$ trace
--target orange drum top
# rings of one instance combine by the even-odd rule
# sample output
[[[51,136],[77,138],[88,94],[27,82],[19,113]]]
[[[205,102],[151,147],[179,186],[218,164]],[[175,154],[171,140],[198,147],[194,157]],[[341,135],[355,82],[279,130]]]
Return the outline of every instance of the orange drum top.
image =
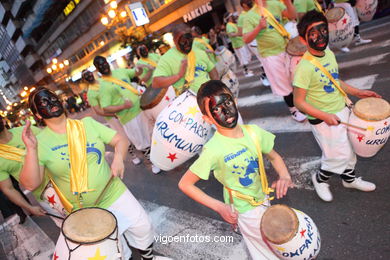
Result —
[[[98,208],[84,208],[79,210],[72,212],[64,221],[62,225],[62,231],[65,237],[73,242],[82,244],[98,242],[110,236],[116,229],[117,225],[117,221],[114,215],[109,211],[104,209]]]
[[[285,243],[291,240],[296,234],[298,230],[299,225],[298,218],[295,213],[292,209],[285,205],[278,204],[270,207],[266,210],[262,218],[261,225],[260,224],[261,231],[265,238],[272,243],[280,245]]]
[[[289,40],[289,41],[286,47],[286,52],[291,55],[294,56],[301,56],[307,51],[307,47],[300,41],[299,36],[298,36]]]
[[[386,100],[379,98],[370,97],[368,98],[360,99],[355,105],[353,109],[354,114],[358,117],[364,120],[369,121],[379,121],[388,118],[390,115],[390,105]]]
[[[329,9],[326,13],[325,15],[329,23],[335,23],[339,21],[345,14],[345,9],[341,7],[334,7],[336,8]]]
[[[169,88],[154,88],[151,86],[149,86],[142,95],[140,101],[140,106],[142,110],[145,110],[150,109],[154,107],[159,103],[166,93],[168,89]]]

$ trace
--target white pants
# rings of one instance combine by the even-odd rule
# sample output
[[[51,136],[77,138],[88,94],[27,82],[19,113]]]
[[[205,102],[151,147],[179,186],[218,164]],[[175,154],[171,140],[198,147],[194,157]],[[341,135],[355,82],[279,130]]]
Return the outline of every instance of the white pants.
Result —
[[[253,40],[252,42],[246,45],[246,48],[247,46],[249,52],[250,52],[253,56],[254,54],[261,63],[260,55],[257,47],[257,43],[256,40]]]
[[[120,134],[126,137],[127,137],[127,134],[126,134],[122,125],[118,119],[114,117],[111,117],[107,122],[110,127],[111,128],[116,131]]]
[[[283,96],[287,96],[292,93],[293,89],[290,79],[290,74],[289,69],[287,64],[288,60],[286,51],[274,56],[262,57],[260,59],[262,64],[265,72],[270,83],[272,92],[274,95]]]
[[[142,151],[151,146],[151,135],[150,124],[142,110],[137,116],[130,121],[123,125],[124,130],[127,136],[130,141],[136,148],[138,150]]]
[[[353,27],[358,26],[360,24],[356,9],[353,7],[348,3],[334,3],[335,8],[336,7],[340,7],[344,8],[347,13],[351,18]]]
[[[354,169],[356,164],[356,155],[348,138],[347,129],[345,125],[340,124],[336,126],[330,126],[323,122],[316,125],[310,125],[314,136],[322,151],[321,165],[321,169],[327,171],[338,174],[342,174],[347,169]],[[346,107],[341,111],[335,114],[344,122],[348,122],[350,113],[349,109]]]
[[[246,49],[245,45],[240,48],[236,48],[234,49],[235,53],[237,56],[240,62],[241,66],[246,65],[250,62],[251,58],[251,55],[247,48]]]
[[[246,245],[248,249],[253,260],[278,260],[278,258],[271,250],[264,241],[261,234],[260,225],[262,217],[267,207],[262,205],[247,212],[239,214],[238,219],[238,224],[240,231],[242,234]]]

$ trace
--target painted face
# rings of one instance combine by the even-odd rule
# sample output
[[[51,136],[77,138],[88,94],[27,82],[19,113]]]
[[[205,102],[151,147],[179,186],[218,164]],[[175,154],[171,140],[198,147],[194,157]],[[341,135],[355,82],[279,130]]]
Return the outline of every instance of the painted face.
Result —
[[[148,50],[146,46],[143,45],[139,47],[139,55],[144,58],[147,58],[148,56]]]
[[[307,40],[309,47],[317,51],[324,51],[326,48],[328,44],[329,40],[329,35],[327,25],[323,22],[320,23],[315,25],[311,27],[309,27],[307,34]]]
[[[100,58],[95,60],[94,64],[99,72],[104,75],[106,75],[110,74],[110,66],[106,59]]]
[[[64,112],[63,106],[62,105],[60,101],[56,95],[50,91],[46,90],[42,90],[35,95],[34,100],[33,100],[37,111],[40,116],[45,119],[48,119],[61,116]]]
[[[83,79],[90,83],[94,82],[95,80],[93,73],[89,71],[84,71],[82,75]]]
[[[210,97],[209,104],[210,113],[216,122],[221,126],[227,128],[233,128],[237,125],[238,117],[238,111],[233,98],[231,95],[224,93]]]
[[[193,38],[192,34],[188,32],[189,33],[185,33],[180,36],[179,35],[178,42],[178,46],[180,50],[181,51],[186,54],[188,54],[191,50],[192,48]]]

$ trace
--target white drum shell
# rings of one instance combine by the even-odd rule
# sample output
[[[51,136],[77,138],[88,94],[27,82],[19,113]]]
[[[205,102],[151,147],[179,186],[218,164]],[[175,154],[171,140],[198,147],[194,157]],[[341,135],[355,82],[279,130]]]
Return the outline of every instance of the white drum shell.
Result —
[[[172,101],[173,101],[176,96],[175,93],[174,88],[171,86],[169,86],[167,91],[164,96],[158,104],[152,108],[148,109],[147,109],[143,111],[146,117],[154,122],[157,118],[161,111]]]
[[[360,20],[364,21],[368,21],[372,20],[373,16],[375,15],[378,3],[378,0],[357,0],[355,8],[356,8],[357,13]]]
[[[236,61],[234,56],[226,47],[222,46],[219,46],[215,52],[217,61],[216,65],[216,69],[217,69],[219,75],[223,75],[224,74],[230,69],[234,70],[235,69]]]
[[[352,42],[354,35],[354,29],[351,17],[345,12],[344,16],[336,22],[331,23],[330,22],[328,26],[329,30],[329,43],[331,48],[334,47],[339,49],[345,47],[346,47]],[[341,8],[343,7],[339,7],[337,8]]]
[[[287,53],[286,58],[287,56],[287,64],[289,72],[289,74],[291,82],[293,81],[294,77],[295,70],[298,64],[302,58],[302,56],[293,56]]]
[[[236,75],[233,71],[229,69],[222,77],[221,80],[232,92],[235,98],[238,98],[239,90],[239,83],[238,79]]]
[[[41,197],[43,202],[47,204],[53,211],[55,211],[54,215],[56,215],[64,218],[68,215],[58,195],[55,190],[50,183],[43,191]],[[50,212],[48,213],[52,213],[54,212]]]
[[[267,242],[271,247],[276,255],[281,259],[298,260],[306,260],[315,259],[320,252],[321,242],[320,235],[318,230],[315,224],[311,218],[304,213],[296,209],[292,209],[298,217],[299,224],[298,231],[294,237],[289,241],[283,244],[274,244],[267,240]]]
[[[362,157],[372,157],[384,146],[388,139],[390,134],[390,117],[386,119],[379,121],[367,121],[362,119],[357,116],[352,112],[350,116],[349,123],[363,128],[372,127],[375,129],[365,131],[352,127],[348,127],[348,136],[351,143],[356,154]]]
[[[168,171],[173,169],[185,162],[201,151],[204,145],[210,137],[211,125],[205,122],[202,118],[202,114],[197,104],[196,97],[192,92],[186,91],[175,99],[172,103],[161,112],[157,118],[153,131],[152,138],[152,142],[150,158],[153,164],[163,170]]]

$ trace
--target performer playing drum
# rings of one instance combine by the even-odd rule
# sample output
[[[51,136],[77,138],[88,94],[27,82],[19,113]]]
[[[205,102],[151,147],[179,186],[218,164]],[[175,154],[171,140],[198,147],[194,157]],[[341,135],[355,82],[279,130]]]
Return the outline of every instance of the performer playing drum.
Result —
[[[354,25],[351,18],[345,10],[344,8],[340,7],[334,7],[336,8],[329,9],[326,13],[326,17],[328,21],[329,33],[329,41],[330,47],[334,47],[340,49],[347,46],[351,43],[354,36]]]

